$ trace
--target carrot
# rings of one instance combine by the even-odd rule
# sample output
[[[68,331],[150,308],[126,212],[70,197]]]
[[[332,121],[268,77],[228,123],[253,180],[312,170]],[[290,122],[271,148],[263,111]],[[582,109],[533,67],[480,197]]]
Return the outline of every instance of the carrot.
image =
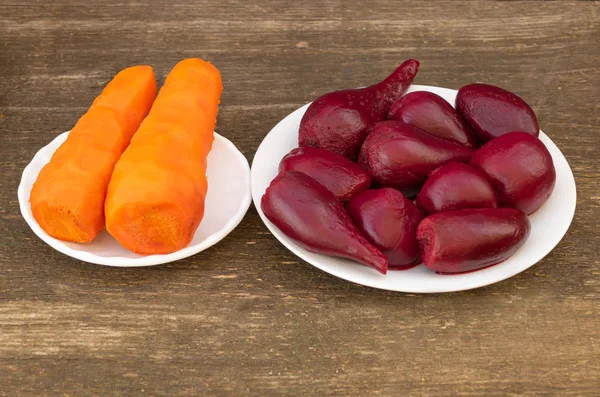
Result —
[[[204,215],[204,203],[208,187],[206,175],[207,157],[214,139],[214,129],[222,87],[220,73],[213,65],[199,59],[191,58],[179,62],[168,75],[147,118],[143,122],[126,150],[115,167],[109,186],[105,205],[106,227],[110,234],[126,248],[140,254],[161,254],[173,252],[188,245]]]
[[[156,94],[156,83],[154,73],[150,66],[143,65],[128,68],[121,71],[108,84],[72,129],[67,139],[56,151],[48,164],[41,170],[30,194],[30,202],[33,216],[44,231],[57,239],[82,243],[91,242],[104,227],[104,203],[109,182],[114,166],[151,107]]]

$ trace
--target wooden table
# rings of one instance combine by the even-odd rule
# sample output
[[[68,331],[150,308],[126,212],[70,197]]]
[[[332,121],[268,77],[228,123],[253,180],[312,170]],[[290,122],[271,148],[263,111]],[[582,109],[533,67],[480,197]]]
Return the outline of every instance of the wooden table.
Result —
[[[0,396],[276,396],[506,396],[600,396],[600,315],[599,206],[600,3],[584,1],[537,2],[395,1],[164,1],[0,1],[0,140],[2,168],[0,186]],[[578,207],[571,229],[556,249],[536,266],[507,281],[473,291],[440,295],[416,295],[384,292],[341,281],[301,261],[281,246],[262,224],[254,207],[231,235],[210,250],[176,263],[151,268],[119,269],[86,264],[59,254],[37,238],[19,215],[16,191],[22,170],[41,146],[71,127],[110,78],[120,69],[138,63],[151,63],[161,80],[178,60],[195,55],[213,61],[223,73],[225,86],[217,131],[232,140],[250,160],[264,136],[283,116],[326,91],[369,84],[382,78],[404,59],[417,58],[423,64],[416,83],[455,88],[473,81],[492,82],[520,94],[535,108],[541,125],[568,158],[578,185]]]

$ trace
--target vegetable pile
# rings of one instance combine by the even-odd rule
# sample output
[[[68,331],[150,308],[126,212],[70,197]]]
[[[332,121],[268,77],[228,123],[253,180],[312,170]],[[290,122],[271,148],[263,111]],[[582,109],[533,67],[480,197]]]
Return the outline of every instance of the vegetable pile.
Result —
[[[418,91],[404,95],[418,72],[419,61],[408,59],[383,81],[365,88],[332,92],[317,99],[309,106],[300,123],[299,146],[284,157],[279,165],[279,174],[271,183],[261,200],[261,208],[269,220],[291,239],[309,251],[351,259],[371,267],[384,274],[389,270],[409,269],[421,262],[430,269],[440,274],[455,274],[477,270],[505,261],[527,241],[531,227],[527,216],[541,207],[553,192],[556,176],[551,155],[539,138],[539,125],[534,112],[524,100],[509,91],[488,84],[469,84],[459,90],[454,107],[436,94]]]
[[[92,242],[104,227],[122,246],[140,254],[162,254],[174,252],[188,245],[204,215],[204,204],[207,190],[206,167],[207,157],[212,147],[219,100],[223,88],[219,71],[211,64],[195,57],[180,62],[171,70],[157,98],[155,77],[151,66],[134,66],[119,72],[72,129],[67,139],[41,171],[31,191],[30,200],[33,215],[40,226],[48,235],[61,240],[83,243]]]

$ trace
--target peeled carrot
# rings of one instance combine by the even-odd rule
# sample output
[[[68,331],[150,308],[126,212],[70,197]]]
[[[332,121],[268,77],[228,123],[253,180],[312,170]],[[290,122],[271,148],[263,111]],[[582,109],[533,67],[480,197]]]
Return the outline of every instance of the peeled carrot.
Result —
[[[211,64],[195,58],[180,61],[168,75],[151,110],[115,167],[109,186],[105,205],[106,227],[110,234],[126,248],[139,254],[161,254],[173,252],[188,245],[204,215],[204,204],[208,186],[206,175],[207,156],[212,147],[218,106],[223,87],[219,71]]]
[[[67,139],[57,150],[48,164],[41,170],[30,194],[30,202],[33,216],[44,231],[57,239],[82,243],[91,242],[104,227],[104,203],[109,182],[114,166],[151,107],[156,95],[156,82],[152,67],[143,65],[131,67],[119,72],[94,101],[88,110],[78,121],[71,131]]]

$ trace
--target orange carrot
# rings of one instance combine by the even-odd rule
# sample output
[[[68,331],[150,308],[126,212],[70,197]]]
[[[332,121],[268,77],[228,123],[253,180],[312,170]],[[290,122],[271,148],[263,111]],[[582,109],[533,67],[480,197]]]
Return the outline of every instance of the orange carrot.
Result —
[[[172,69],[159,93],[151,110],[115,167],[109,186],[105,207],[107,230],[126,248],[140,254],[161,254],[173,252],[186,246],[191,240],[204,215],[204,203],[207,191],[206,161],[214,139],[214,129],[222,87],[220,73],[213,65],[198,59],[192,58],[181,61]]]
[[[156,96],[156,80],[151,66],[142,65],[128,68],[118,73],[106,87],[72,129],[67,139],[57,150],[50,161],[41,171],[31,191],[30,200],[33,216],[45,232],[58,239],[82,243],[91,242],[104,227],[104,202],[109,181],[115,164],[129,143],[133,135],[148,112]]]

